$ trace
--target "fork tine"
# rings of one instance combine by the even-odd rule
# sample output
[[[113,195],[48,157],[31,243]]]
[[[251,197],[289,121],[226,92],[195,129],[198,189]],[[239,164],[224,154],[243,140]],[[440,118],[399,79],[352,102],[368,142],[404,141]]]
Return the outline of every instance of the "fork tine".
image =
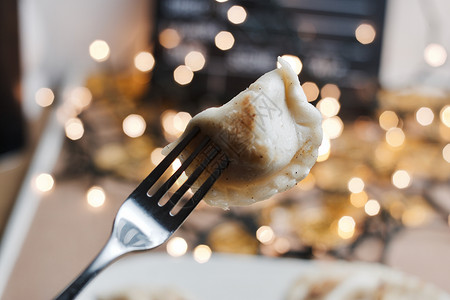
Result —
[[[206,153],[206,157],[204,159],[188,178],[183,184],[171,197],[167,203],[163,206],[165,210],[171,210],[178,202],[181,198],[186,192],[193,184],[198,178],[210,163],[217,155],[221,151],[213,144],[211,144],[212,149]]]
[[[196,148],[183,163],[169,179],[152,195],[148,195],[151,197],[160,200],[164,195],[176,181],[192,162],[202,150],[206,147],[210,140],[210,139],[207,135]]]
[[[194,127],[191,131],[189,131],[186,135],[175,147],[155,168],[139,185],[133,192],[130,196],[135,195],[139,195],[148,191],[162,175],[172,163],[180,154],[192,140],[196,137],[200,130],[198,127]]]
[[[229,159],[226,155],[222,155],[224,156],[220,158],[220,161],[215,169],[212,173],[204,182],[196,192],[182,208],[174,217],[177,221],[180,225],[182,221],[187,218],[187,217],[203,198],[210,189],[215,182],[220,176],[227,167],[229,163]]]

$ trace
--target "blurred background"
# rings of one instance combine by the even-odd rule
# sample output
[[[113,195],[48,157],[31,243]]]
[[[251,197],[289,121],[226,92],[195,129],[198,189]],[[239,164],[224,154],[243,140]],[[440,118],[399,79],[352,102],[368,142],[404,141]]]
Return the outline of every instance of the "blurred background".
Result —
[[[3,0],[0,5],[0,232],[0,295],[8,299],[45,299],[52,296],[89,262],[106,240],[116,211],[124,199],[161,159],[161,148],[180,136],[191,117],[205,108],[224,104],[264,73],[275,68],[277,55],[286,58],[297,73],[308,100],[322,112],[324,136],[318,159],[309,176],[292,190],[252,206],[225,211],[201,204],[171,241],[156,250],[174,256],[192,255],[200,263],[205,263],[214,252],[321,260],[341,260],[379,262],[410,273],[449,291],[450,265],[450,66],[448,56],[450,45],[449,2],[445,0],[281,0],[261,1],[207,0],[125,1],[121,0],[61,1]]]

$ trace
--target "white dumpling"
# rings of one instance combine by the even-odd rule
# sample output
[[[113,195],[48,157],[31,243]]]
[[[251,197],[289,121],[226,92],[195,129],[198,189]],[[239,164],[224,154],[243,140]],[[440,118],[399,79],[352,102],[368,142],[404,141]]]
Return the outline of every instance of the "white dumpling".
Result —
[[[322,140],[321,119],[320,112],[312,105],[308,103],[297,76],[285,60],[277,58],[281,67],[265,74],[247,88],[221,107],[206,109],[195,116],[187,126],[186,132],[194,126],[200,127],[202,134],[209,135],[216,144],[226,153],[230,160],[230,164],[203,200],[211,205],[225,208],[236,205],[248,205],[261,200],[267,199],[279,192],[285,191],[293,186],[307,175],[317,159],[317,152]],[[166,151],[171,149],[176,142],[167,147]]]

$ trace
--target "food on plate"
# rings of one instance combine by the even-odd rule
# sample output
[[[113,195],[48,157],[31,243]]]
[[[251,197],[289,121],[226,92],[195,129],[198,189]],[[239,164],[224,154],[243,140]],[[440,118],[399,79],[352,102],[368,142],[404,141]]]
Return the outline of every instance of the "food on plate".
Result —
[[[292,285],[287,294],[285,300],[409,300],[413,299],[442,300],[450,300],[450,296],[437,288],[414,277],[381,265],[368,264],[364,263],[351,264],[342,262],[342,263],[325,264],[318,268],[304,274]]]
[[[209,108],[196,115],[188,124],[186,132],[195,126],[200,127],[202,135],[207,135],[226,153],[231,163],[204,199],[208,204],[224,208],[236,205],[247,205],[269,198],[276,193],[284,191],[292,187],[306,176],[317,159],[318,149],[322,140],[321,117],[320,112],[308,102],[296,74],[285,60],[278,58],[280,67],[263,75],[247,88],[221,107]],[[178,141],[166,146],[165,153],[169,152]]]

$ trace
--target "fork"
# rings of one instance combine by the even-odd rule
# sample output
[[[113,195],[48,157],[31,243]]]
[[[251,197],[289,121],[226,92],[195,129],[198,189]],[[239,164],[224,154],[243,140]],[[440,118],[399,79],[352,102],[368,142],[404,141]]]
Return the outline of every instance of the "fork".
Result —
[[[194,127],[139,185],[128,197],[119,209],[114,221],[112,231],[108,241],[98,255],[84,271],[54,299],[59,300],[74,299],[89,282],[105,268],[120,257],[131,252],[149,250],[162,245],[177,230],[209,190],[229,164],[229,159],[218,146],[214,144],[208,136],[200,137],[200,128]],[[181,165],[158,189],[154,194],[149,195],[150,190],[175,160],[198,135],[199,141]],[[162,204],[161,199],[189,166],[196,168],[185,181],[170,198],[166,203]],[[182,197],[206,169],[210,173],[198,189],[185,204],[181,204]],[[182,205],[176,213],[174,208]]]

